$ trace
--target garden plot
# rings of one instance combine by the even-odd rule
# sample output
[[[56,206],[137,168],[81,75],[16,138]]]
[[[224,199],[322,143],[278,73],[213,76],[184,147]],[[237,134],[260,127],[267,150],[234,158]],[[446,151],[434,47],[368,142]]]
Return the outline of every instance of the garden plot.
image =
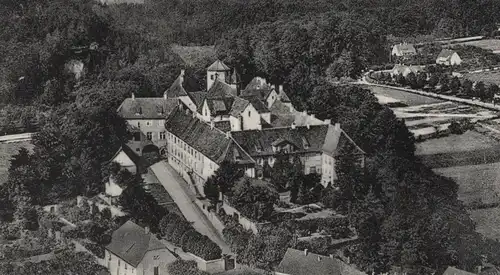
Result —
[[[471,42],[458,43],[461,45],[466,45],[475,46],[484,49],[493,51],[495,53],[500,53],[500,40],[496,39],[482,39],[484,40],[470,41]]]
[[[465,74],[464,77],[474,82],[478,82],[481,81],[485,83],[491,83],[495,84],[500,85],[500,73],[499,69],[494,71],[485,71],[477,73],[473,73]]]

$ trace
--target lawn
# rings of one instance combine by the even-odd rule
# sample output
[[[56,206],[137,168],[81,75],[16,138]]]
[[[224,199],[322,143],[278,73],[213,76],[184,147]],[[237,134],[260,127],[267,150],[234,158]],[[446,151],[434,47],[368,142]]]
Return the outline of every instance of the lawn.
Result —
[[[434,169],[436,173],[453,179],[459,185],[458,195],[459,199],[463,201],[466,205],[472,202],[493,203],[500,202],[498,196],[500,193],[500,162],[476,165],[458,166]]]
[[[450,153],[475,151],[483,149],[488,149],[496,147],[499,147],[500,144],[496,141],[492,139],[474,131],[468,131],[461,135],[452,135],[445,137],[434,139],[427,140],[416,145],[416,154],[420,156],[423,155],[430,155]]]
[[[12,155],[16,154],[21,147],[25,147],[31,150],[33,149],[33,145],[29,142],[25,141],[26,142],[6,143],[0,143],[0,184],[3,184],[7,179],[7,172],[10,165],[10,160]]]
[[[464,77],[474,82],[477,81],[481,81],[485,83],[493,83],[499,85],[500,85],[500,73],[499,69],[494,71],[490,71],[478,73],[475,73],[465,74]]]
[[[495,240],[500,239],[500,208],[490,208],[488,209],[482,209],[474,210],[470,211],[471,218],[476,222],[476,231],[488,238]]]
[[[472,41],[468,42],[460,43],[460,45],[466,45],[475,46],[483,49],[490,50],[494,52],[500,52],[500,40],[496,39],[483,39],[485,40]]]
[[[407,106],[414,106],[428,104],[443,102],[443,100],[436,99],[406,92],[392,88],[381,87],[371,86],[367,86],[367,88],[371,89],[374,94],[380,95],[404,102]]]

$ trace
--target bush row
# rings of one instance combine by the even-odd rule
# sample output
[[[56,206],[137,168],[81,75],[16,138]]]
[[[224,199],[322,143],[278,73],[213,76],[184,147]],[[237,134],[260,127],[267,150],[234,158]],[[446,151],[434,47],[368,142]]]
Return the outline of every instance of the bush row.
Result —
[[[192,261],[186,261],[179,259],[177,259],[177,260],[168,265],[168,271],[170,275],[208,275],[209,273],[202,271],[197,268],[197,266],[196,262]]]
[[[160,222],[160,229],[162,234],[165,239],[177,245],[182,247],[184,251],[189,252],[206,260],[212,260],[221,258],[222,254],[221,248],[206,236],[203,235],[194,230],[191,224],[176,214],[174,213],[170,213],[165,215]]]

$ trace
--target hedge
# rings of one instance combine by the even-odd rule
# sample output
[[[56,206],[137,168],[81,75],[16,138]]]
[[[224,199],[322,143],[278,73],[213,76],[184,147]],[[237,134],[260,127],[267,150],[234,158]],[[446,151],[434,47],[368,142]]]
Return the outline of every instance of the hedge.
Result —
[[[199,233],[193,228],[191,224],[175,214],[167,214],[160,222],[161,231],[165,239],[179,246],[181,246],[184,251],[189,252],[206,260],[212,260],[222,258],[222,251],[218,245],[216,244],[206,236]]]
[[[82,242],[82,245],[96,256],[101,259],[104,259],[105,255],[105,250],[103,246],[98,244],[87,242]]]

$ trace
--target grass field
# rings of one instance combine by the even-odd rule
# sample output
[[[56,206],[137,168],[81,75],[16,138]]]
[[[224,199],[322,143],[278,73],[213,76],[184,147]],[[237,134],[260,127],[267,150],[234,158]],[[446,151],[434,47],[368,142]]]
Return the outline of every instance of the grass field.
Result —
[[[469,45],[478,47],[495,52],[500,52],[500,40],[496,39],[483,39],[485,40],[469,41],[471,42],[458,43],[461,45]]]
[[[443,102],[442,100],[437,99],[418,95],[391,88],[379,87],[371,86],[367,86],[367,88],[371,89],[375,95],[376,94],[381,95],[386,97],[395,99],[407,104],[409,106],[413,106]]]
[[[464,77],[474,82],[475,81],[481,81],[485,83],[491,83],[495,84],[500,85],[500,70],[495,70],[497,71],[492,71],[477,73],[465,74]]]
[[[500,208],[496,208],[482,209],[474,210],[470,211],[470,215],[476,224],[476,231],[480,233],[486,237],[495,240],[500,239]]]
[[[30,150],[34,149],[33,148],[33,145],[29,142],[18,142],[16,143],[0,143],[0,184],[3,184],[7,179],[7,172],[10,164],[10,160],[12,155],[16,154],[21,147],[25,147]]]
[[[468,131],[461,135],[452,135],[445,137],[434,139],[427,140],[416,145],[416,155],[429,155],[460,152],[475,151],[482,149],[487,149],[496,147],[500,147],[500,144],[494,140],[474,131]]]
[[[470,204],[471,202],[480,201],[483,203],[494,203],[499,202],[500,186],[500,162],[486,164],[476,165],[458,166],[434,169],[435,172],[439,174],[453,179],[459,185],[458,195],[459,199],[463,201],[466,204]]]

